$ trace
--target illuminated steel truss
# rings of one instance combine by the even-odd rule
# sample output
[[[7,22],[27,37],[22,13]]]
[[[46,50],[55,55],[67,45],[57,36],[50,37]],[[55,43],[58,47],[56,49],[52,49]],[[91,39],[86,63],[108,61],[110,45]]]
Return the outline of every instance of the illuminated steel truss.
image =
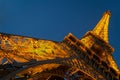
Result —
[[[109,11],[106,11],[101,19],[93,30],[89,31],[80,39],[76,38],[75,36],[70,33],[66,36],[62,42],[56,42],[48,40],[44,40],[28,37],[10,34],[2,33],[0,33],[0,80],[120,80],[120,72],[115,61],[114,60],[112,56],[112,52],[115,50],[109,45],[108,40],[108,27],[110,15],[111,15]]]

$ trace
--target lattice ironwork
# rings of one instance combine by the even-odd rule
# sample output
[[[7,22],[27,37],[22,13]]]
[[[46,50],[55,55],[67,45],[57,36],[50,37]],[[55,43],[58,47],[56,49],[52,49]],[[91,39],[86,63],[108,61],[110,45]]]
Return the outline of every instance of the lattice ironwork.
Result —
[[[88,32],[80,39],[76,38],[72,33],[70,33],[66,36],[62,42],[58,42],[47,40],[38,39],[29,37],[16,35],[3,33],[0,33],[0,80],[57,80],[55,79],[64,80],[120,80],[120,72],[111,54],[114,50],[108,43],[108,25],[109,21],[110,13],[108,10],[107,12],[105,12],[101,20],[100,21],[93,30]]]

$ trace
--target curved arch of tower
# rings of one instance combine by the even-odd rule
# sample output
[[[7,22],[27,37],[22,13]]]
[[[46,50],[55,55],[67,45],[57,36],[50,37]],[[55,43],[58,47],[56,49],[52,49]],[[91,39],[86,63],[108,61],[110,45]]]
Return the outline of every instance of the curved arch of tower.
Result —
[[[62,42],[57,42],[48,40],[44,40],[25,36],[16,35],[4,33],[0,33],[0,80],[120,80],[120,72],[116,63],[112,55],[114,48],[109,44],[108,35],[108,27],[109,21],[111,14],[109,11],[106,11],[98,23],[93,30],[89,31],[80,39],[76,38],[72,33],[70,33],[66,36],[65,37]]]

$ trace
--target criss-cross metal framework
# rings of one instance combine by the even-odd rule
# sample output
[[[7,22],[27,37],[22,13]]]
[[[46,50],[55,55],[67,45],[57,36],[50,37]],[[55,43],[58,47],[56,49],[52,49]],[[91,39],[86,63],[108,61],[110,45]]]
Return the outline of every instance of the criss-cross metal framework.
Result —
[[[70,33],[66,36],[62,42],[56,42],[48,40],[43,40],[29,37],[16,35],[3,33],[0,33],[0,80],[57,80],[55,79],[64,80],[119,80],[120,78],[120,72],[113,58],[111,53],[112,53],[114,49],[108,44],[108,25],[109,21],[110,13],[109,11],[106,11],[100,21],[93,30],[88,32],[80,39],[76,38],[75,36]]]

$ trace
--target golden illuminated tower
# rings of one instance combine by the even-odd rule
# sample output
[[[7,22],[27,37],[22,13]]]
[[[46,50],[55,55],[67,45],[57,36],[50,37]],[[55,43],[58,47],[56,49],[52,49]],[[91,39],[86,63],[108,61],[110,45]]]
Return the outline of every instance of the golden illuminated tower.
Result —
[[[111,15],[110,11],[106,11],[103,15],[101,19],[98,23],[93,30],[89,31],[80,39],[76,38],[72,33],[70,33],[66,36],[62,42],[56,42],[48,40],[44,40],[28,37],[3,33],[0,33],[0,80],[120,80],[120,72],[116,63],[114,59],[113,58],[112,54],[114,50],[112,46],[110,46],[108,38],[108,29],[109,19]]]
[[[109,19],[111,15],[112,14],[108,11],[106,11],[103,15],[103,17],[101,19],[92,31],[87,32],[83,38],[79,40],[82,42],[82,43],[94,53],[100,57],[103,61],[107,62],[107,64],[108,64],[116,70],[119,71],[117,66],[114,60],[113,61],[112,52],[115,50],[109,45],[108,40],[108,29]]]

